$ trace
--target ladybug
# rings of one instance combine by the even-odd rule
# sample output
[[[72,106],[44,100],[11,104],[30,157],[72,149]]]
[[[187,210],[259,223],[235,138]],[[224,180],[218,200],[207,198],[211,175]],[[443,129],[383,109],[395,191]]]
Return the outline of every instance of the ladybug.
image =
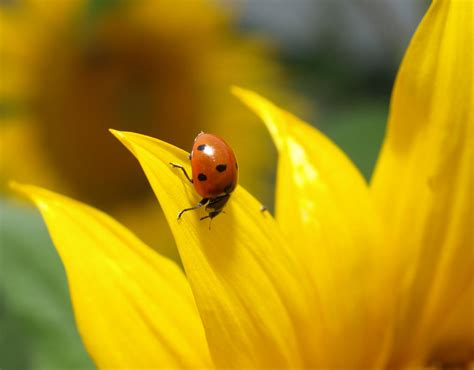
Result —
[[[202,132],[195,138],[193,147],[189,157],[191,161],[192,173],[192,179],[188,174],[182,165],[169,162],[175,168],[181,169],[186,178],[193,184],[196,192],[203,198],[198,204],[192,207],[184,209],[179,213],[177,218],[179,220],[184,212],[194,210],[206,205],[207,216],[202,217],[200,220],[210,218],[211,220],[222,212],[232,193],[236,187],[238,179],[238,166],[234,152],[228,144],[221,138],[215,135]]]

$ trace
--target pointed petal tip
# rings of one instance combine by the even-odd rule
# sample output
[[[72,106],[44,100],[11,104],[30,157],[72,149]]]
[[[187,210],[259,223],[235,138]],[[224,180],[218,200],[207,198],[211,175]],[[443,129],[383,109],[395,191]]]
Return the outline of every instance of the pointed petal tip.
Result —
[[[123,143],[124,139],[125,141],[125,136],[123,132],[110,128],[107,130],[120,141]]]
[[[14,180],[12,180],[8,182],[9,187],[13,190],[19,193],[24,194],[30,197],[34,195],[38,195],[41,194],[45,195],[49,194],[53,194],[55,193],[51,191],[36,185],[20,183]]]
[[[11,181],[8,181],[8,186],[12,191],[14,195],[12,196],[14,196],[18,195],[19,199],[21,197],[29,198],[27,199],[33,200],[32,197],[31,192],[27,190],[30,186],[25,184],[21,184],[13,180],[9,180]]]
[[[8,183],[8,187],[13,190],[17,191],[21,191],[21,189],[22,185],[13,180],[9,180]]]
[[[288,120],[286,116],[290,116],[289,112],[283,111],[272,102],[256,92],[235,86],[231,86],[231,91],[237,98],[261,119],[269,131],[278,150],[280,150],[283,146],[283,139],[282,134],[286,128],[286,126],[291,124],[293,120]]]
[[[30,198],[32,197],[32,195],[40,190],[41,189],[33,185],[19,183],[11,179],[8,183],[9,188],[18,193],[26,196]]]
[[[257,102],[256,101],[263,99],[262,96],[251,90],[240,87],[241,86],[232,85],[230,89],[231,93],[250,108],[252,109],[252,108],[256,106]]]
[[[138,151],[146,149],[149,153],[153,153],[157,148],[161,148],[165,153],[169,151],[173,152],[179,159],[184,161],[188,157],[188,153],[181,149],[177,147],[162,140],[142,134],[133,132],[125,131],[119,131],[112,129],[108,129],[137,159],[141,156],[136,152]],[[168,156],[162,158],[165,162],[169,162]]]
[[[262,96],[255,92],[251,90],[240,87],[241,86],[232,85],[230,89],[231,93],[245,105],[255,113],[259,116],[260,106],[265,100]]]
[[[250,91],[246,89],[236,85],[231,85],[230,88],[230,92],[235,96],[239,97],[246,94],[246,93],[250,92]]]
[[[13,180],[8,182],[8,186],[15,192],[22,195],[27,198],[36,205],[37,208],[41,210],[48,208],[45,200],[53,194],[52,192],[46,189],[33,185],[29,184],[25,184],[19,183]]]
[[[116,130],[111,128],[109,128],[108,131],[114,135],[115,137],[116,135],[116,137],[121,135],[121,131]]]
[[[120,140],[126,138],[126,132],[114,129],[113,128],[109,128],[108,131],[114,135],[114,136]]]
[[[130,138],[128,134],[132,134],[131,133],[117,130],[113,129],[109,129],[109,132],[113,134],[132,154],[136,153],[134,151],[133,144],[130,140]]]

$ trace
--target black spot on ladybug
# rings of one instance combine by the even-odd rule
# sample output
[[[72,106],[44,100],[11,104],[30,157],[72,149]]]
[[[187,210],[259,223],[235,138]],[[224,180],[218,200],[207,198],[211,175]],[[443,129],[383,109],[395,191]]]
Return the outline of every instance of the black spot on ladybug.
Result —
[[[202,182],[202,181],[206,181],[207,180],[207,176],[205,174],[201,173],[198,175],[198,180]]]
[[[224,192],[227,194],[231,192],[234,184],[232,183],[229,184],[224,188]]]
[[[202,144],[198,146],[197,149],[197,150],[201,151],[205,151],[204,150],[206,146],[206,144]]]
[[[224,172],[226,170],[227,166],[226,164],[220,164],[216,166],[216,170],[219,172]]]
[[[236,161],[235,166],[235,168],[238,169],[238,165]]]

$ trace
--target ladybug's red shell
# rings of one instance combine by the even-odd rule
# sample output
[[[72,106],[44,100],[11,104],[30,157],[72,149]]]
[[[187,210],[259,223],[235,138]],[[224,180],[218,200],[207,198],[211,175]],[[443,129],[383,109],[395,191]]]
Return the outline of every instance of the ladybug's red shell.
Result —
[[[200,133],[195,140],[191,154],[192,177],[194,186],[198,194],[204,198],[214,198],[220,195],[229,194],[234,190],[237,184],[238,176],[238,167],[234,152],[224,140],[217,136],[212,134]]]

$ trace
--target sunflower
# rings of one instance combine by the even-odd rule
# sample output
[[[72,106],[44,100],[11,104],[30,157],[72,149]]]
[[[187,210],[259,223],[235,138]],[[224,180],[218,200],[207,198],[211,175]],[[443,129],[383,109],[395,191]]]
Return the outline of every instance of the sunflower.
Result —
[[[137,131],[160,137],[180,147],[190,146],[197,132],[204,130],[225,136],[239,152],[247,186],[263,195],[270,185],[268,163],[273,157],[251,158],[249,148],[263,148],[262,153],[270,153],[271,141],[266,138],[263,128],[252,123],[253,117],[226,94],[220,93],[233,83],[254,86],[279,96],[277,86],[284,78],[277,65],[270,60],[270,48],[261,41],[237,35],[231,28],[232,17],[210,1],[84,0],[26,0],[0,3],[2,29],[2,73],[0,95],[2,156],[0,163],[3,178],[14,178],[56,189],[107,210],[130,226],[149,241],[157,239],[150,232],[152,225],[165,224],[150,207],[153,195],[133,161],[107,132],[108,127]],[[246,131],[245,138],[238,134]]]
[[[104,213],[64,196],[30,185],[13,185],[32,198],[40,209],[66,269],[78,326],[87,348],[99,368],[306,368],[401,369],[473,366],[472,298],[474,291],[474,271],[472,223],[472,153],[473,141],[472,64],[472,4],[459,1],[434,1],[415,35],[400,69],[393,93],[387,133],[372,182],[368,186],[360,173],[340,149],[316,129],[252,91],[236,88],[232,91],[266,123],[279,153],[275,218],[260,209],[260,203],[241,186],[234,191],[226,214],[216,218],[211,231],[197,214],[188,214],[180,223],[176,219],[177,212],[198,199],[190,184],[171,168],[168,162],[187,163],[187,153],[168,143],[135,133],[112,131],[140,163],[162,207],[175,238],[186,274],[170,261],[142,243],[136,236]]]

